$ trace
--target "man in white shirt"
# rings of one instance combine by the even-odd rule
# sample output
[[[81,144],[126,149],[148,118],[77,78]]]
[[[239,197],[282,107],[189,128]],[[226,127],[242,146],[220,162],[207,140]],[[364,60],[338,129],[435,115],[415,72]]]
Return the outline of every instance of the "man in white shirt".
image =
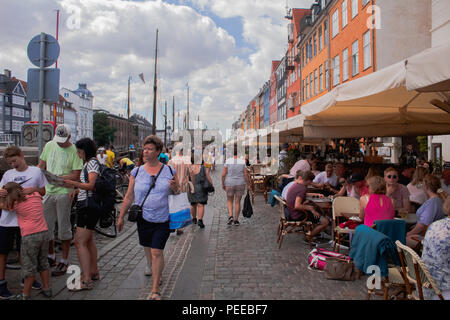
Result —
[[[316,176],[312,184],[314,187],[322,189],[326,186],[329,186],[336,187],[338,181],[338,177],[336,176],[334,172],[333,165],[328,163],[325,167],[325,171]]]
[[[296,174],[297,171],[300,170],[304,172],[311,171],[311,164],[317,160],[313,154],[309,154],[306,158],[307,159],[302,159],[296,162],[292,168],[290,170],[289,177],[291,178],[295,178]]]

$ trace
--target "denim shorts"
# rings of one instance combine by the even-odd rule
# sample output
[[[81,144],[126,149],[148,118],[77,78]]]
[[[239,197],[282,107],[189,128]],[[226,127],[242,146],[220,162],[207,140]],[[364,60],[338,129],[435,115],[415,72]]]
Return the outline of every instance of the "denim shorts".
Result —
[[[36,275],[34,274],[50,269],[49,263],[47,258],[49,247],[49,241],[50,239],[48,231],[44,231],[29,235],[27,235],[22,237],[21,254],[23,277],[28,277]]]
[[[148,247],[150,248],[164,250],[167,241],[170,235],[169,222],[156,223],[149,222],[140,217],[137,222],[137,227],[139,240],[139,244],[144,247]]]

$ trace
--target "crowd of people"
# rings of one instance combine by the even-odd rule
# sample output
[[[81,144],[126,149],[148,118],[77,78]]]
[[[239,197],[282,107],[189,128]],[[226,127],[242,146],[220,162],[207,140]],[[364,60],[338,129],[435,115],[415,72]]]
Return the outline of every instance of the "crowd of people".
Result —
[[[139,242],[145,252],[146,262],[145,275],[152,276],[152,300],[160,300],[165,246],[171,232],[181,235],[183,230],[171,230],[169,222],[169,195],[187,193],[192,223],[200,229],[205,228],[204,218],[209,195],[204,186],[208,183],[214,186],[210,173],[215,170],[215,150],[202,150],[200,159],[195,159],[195,150],[184,150],[180,145],[171,153],[157,136],[148,136],[143,140],[141,153],[135,159],[135,150],[128,156],[117,158],[112,145],[98,148],[93,140],[85,137],[74,144],[70,143],[71,131],[65,124],[56,127],[54,139],[46,144],[37,167],[27,165],[21,148],[14,146],[8,147],[2,156],[11,168],[5,172],[0,182],[0,207],[2,211],[0,219],[0,299],[29,299],[31,290],[39,289],[45,297],[52,297],[50,278],[67,274],[72,237],[71,208],[76,198],[76,227],[74,237],[77,255],[81,270],[80,286],[70,290],[76,291],[93,289],[100,278],[94,232],[101,215],[92,202],[96,193],[95,185],[102,165],[119,170],[128,178],[128,188],[117,219],[118,232],[123,230],[126,216],[132,206],[139,206],[141,214],[136,220]],[[278,159],[283,173],[278,176],[280,194],[286,201],[285,215],[288,220],[309,220],[314,226],[304,239],[309,242],[330,226],[331,220],[306,197],[347,196],[360,200],[360,222],[370,227],[377,220],[393,219],[403,212],[417,214],[417,223],[406,233],[407,245],[415,249],[423,242],[423,257],[445,294],[450,291],[449,225],[450,203],[450,169],[444,170],[441,176],[430,173],[430,167],[419,162],[413,169],[414,155],[408,148],[405,157],[405,165],[400,169],[390,167],[381,172],[372,166],[367,172],[353,172],[342,163],[326,163],[322,172],[318,171],[318,158],[312,153],[299,160],[290,168],[286,168],[282,160],[288,157],[284,145]],[[227,201],[228,225],[238,226],[242,198],[246,190],[253,188],[245,159],[238,158],[236,145],[232,157],[226,160],[221,176],[222,185]],[[14,295],[9,292],[5,275],[7,256],[17,241],[23,273],[23,293]],[[61,242],[61,258],[57,262],[54,242],[55,234]],[[61,177],[57,182],[47,180],[46,172]],[[39,273],[42,284],[34,278]]]
[[[359,217],[360,223],[373,228],[375,220],[390,220],[408,214],[415,214],[418,222],[408,226],[406,237],[406,245],[418,251],[423,248],[423,260],[430,268],[431,272],[445,296],[449,297],[450,289],[450,221],[448,217],[450,206],[450,169],[444,167],[442,174],[430,173],[430,166],[420,160],[409,146],[401,158],[403,165],[398,169],[391,167],[386,168],[383,173],[379,171],[379,167],[373,166],[364,174],[358,171],[353,172],[342,163],[326,164],[323,172],[312,173],[312,169],[316,164],[318,159],[313,153],[299,160],[290,168],[285,168],[286,173],[279,176],[279,187],[278,191],[286,201],[285,215],[288,220],[297,221],[307,219],[313,223],[314,228],[307,236],[309,241],[315,236],[319,235],[330,223],[330,218],[317,211],[306,198],[315,195],[308,190],[308,186],[313,187],[315,191],[320,193],[319,197],[331,196],[334,198],[340,196],[354,197],[360,201],[360,210]],[[438,254],[442,255],[436,258]]]
[[[119,171],[128,177],[128,188],[117,219],[118,232],[123,230],[126,216],[130,207],[137,204],[142,210],[142,215],[136,220],[139,242],[144,249],[147,262],[145,275],[153,276],[151,300],[161,300],[160,288],[164,263],[164,247],[172,231],[169,226],[169,195],[185,192],[188,198],[192,220],[201,229],[205,228],[204,217],[209,194],[203,187],[206,180],[213,186],[210,171],[215,169],[214,151],[206,152],[200,161],[195,162],[193,150],[187,150],[188,156],[183,156],[183,149],[179,149],[172,158],[171,149],[166,148],[158,136],[149,136],[143,141],[141,153],[135,159],[135,150],[128,156],[117,158],[112,145],[98,148],[91,138],[83,138],[72,145],[70,128],[63,124],[56,127],[54,139],[45,145],[38,166],[29,166],[21,149],[15,145],[5,149],[3,156],[11,169],[5,172],[0,183],[0,207],[2,211],[0,218],[0,299],[28,300],[32,289],[38,289],[45,297],[52,297],[50,278],[67,274],[71,244],[73,237],[81,272],[80,286],[69,289],[73,291],[91,290],[100,279],[97,250],[94,238],[94,231],[101,214],[95,196],[98,192],[95,187],[102,165]],[[18,250],[23,276],[23,292],[14,295],[9,291],[5,277],[7,257],[15,245]],[[76,228],[73,236],[70,216],[73,203],[76,209]],[[61,258],[57,261],[55,251],[55,235],[61,242]],[[225,174],[230,181],[239,176],[230,172]],[[42,284],[34,278],[39,273]],[[182,234],[182,230],[176,229],[176,235]],[[238,212],[234,221],[238,225]],[[51,180],[56,176],[60,177],[55,181]]]

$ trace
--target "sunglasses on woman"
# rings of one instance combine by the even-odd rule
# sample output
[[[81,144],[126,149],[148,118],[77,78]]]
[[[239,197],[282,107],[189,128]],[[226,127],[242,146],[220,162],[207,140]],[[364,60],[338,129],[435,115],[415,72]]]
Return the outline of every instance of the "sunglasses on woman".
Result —
[[[396,179],[399,177],[396,175],[388,175],[387,178],[392,179]]]

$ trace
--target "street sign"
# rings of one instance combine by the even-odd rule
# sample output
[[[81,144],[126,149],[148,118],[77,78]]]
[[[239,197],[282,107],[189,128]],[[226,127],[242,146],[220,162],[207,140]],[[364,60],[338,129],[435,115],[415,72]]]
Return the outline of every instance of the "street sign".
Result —
[[[38,146],[38,140],[39,124],[37,123],[27,123],[22,126],[23,145],[26,146],[30,146],[28,147],[34,146],[34,147]],[[46,143],[53,139],[53,130],[54,130],[52,125],[44,122],[43,127],[43,137],[44,143]]]
[[[43,98],[44,102],[58,102],[59,94],[60,69],[45,69],[44,76],[44,96]],[[28,69],[27,83],[28,81],[27,90],[27,100],[30,102],[39,102],[39,83],[40,69],[36,68]]]
[[[60,49],[59,43],[57,41],[52,35],[46,34],[45,49],[44,63],[44,67],[48,67],[54,64],[59,57]],[[40,67],[40,54],[41,50],[40,45],[40,41],[41,35],[39,34],[30,40],[27,49],[27,54],[29,59],[35,66]]]

